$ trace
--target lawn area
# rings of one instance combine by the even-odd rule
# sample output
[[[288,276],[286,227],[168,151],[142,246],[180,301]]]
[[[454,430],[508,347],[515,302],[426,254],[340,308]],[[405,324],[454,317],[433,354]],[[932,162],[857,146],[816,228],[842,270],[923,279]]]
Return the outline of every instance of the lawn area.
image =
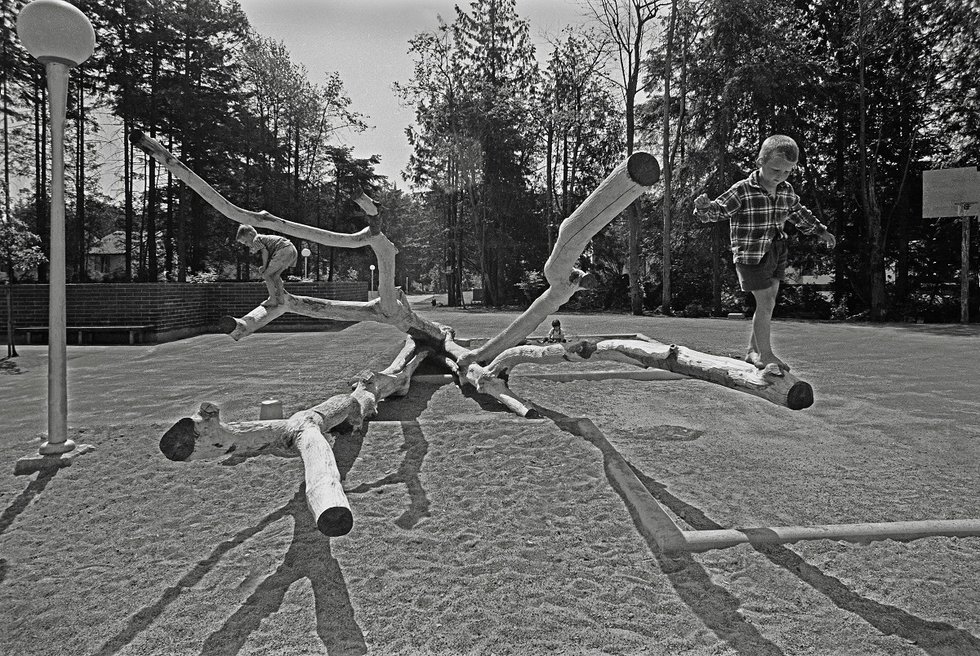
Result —
[[[355,517],[351,534],[331,539],[319,534],[304,500],[300,459],[268,455],[212,461],[170,462],[158,450],[159,437],[206,400],[219,405],[225,421],[256,419],[263,399],[278,398],[290,414],[347,389],[346,381],[360,370],[385,368],[403,345],[400,332],[371,322],[327,333],[258,333],[237,343],[220,334],[151,346],[68,346],[70,436],[96,448],[57,473],[13,476],[15,460],[35,453],[46,426],[46,346],[18,346],[21,356],[0,365],[0,655],[594,654],[791,655],[980,655],[980,538],[930,538],[857,544],[823,540],[768,547],[745,545],[699,554],[664,555],[644,532],[604,468],[603,454],[586,439],[562,428],[561,417],[588,417],[630,465],[645,487],[689,529],[980,518],[980,326],[870,325],[775,321],[775,351],[816,391],[814,407],[797,412],[707,382],[602,380],[565,383],[533,378],[534,367],[514,369],[510,387],[540,408],[547,420],[521,420],[487,399],[451,385],[415,383],[407,398],[386,400],[363,433],[336,437],[334,448]],[[641,334],[708,352],[739,355],[749,334],[746,320],[561,314],[566,335]],[[516,317],[513,313],[424,309],[419,314],[454,327],[459,337],[490,337]]]

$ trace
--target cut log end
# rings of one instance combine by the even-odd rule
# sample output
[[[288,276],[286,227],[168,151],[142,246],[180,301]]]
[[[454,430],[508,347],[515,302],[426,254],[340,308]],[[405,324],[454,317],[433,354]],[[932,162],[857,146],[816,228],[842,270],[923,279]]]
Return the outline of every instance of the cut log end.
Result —
[[[347,534],[352,530],[353,524],[353,515],[349,508],[340,506],[329,508],[321,513],[317,520],[317,528],[323,534],[329,537],[339,537]]]
[[[231,316],[224,316],[219,319],[219,330],[226,334],[232,334],[239,327],[239,320]]]
[[[135,145],[139,145],[142,141],[145,135],[139,130],[132,130],[129,134],[129,141]]]
[[[627,171],[631,179],[638,184],[642,186],[651,186],[657,182],[660,178],[661,171],[660,166],[656,158],[651,154],[644,152],[636,152],[629,156],[627,163]]]
[[[813,405],[814,401],[814,396],[812,386],[805,382],[798,380],[790,389],[787,395],[786,406],[793,410],[798,410],[807,408]]]
[[[193,419],[185,417],[173,425],[162,437],[159,446],[162,453],[169,459],[173,461],[185,461],[189,459],[194,450],[197,436]]]

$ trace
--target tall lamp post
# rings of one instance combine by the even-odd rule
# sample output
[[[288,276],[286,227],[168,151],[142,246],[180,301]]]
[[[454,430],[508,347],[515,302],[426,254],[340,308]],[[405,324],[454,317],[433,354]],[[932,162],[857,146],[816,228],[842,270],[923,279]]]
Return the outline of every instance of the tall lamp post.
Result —
[[[369,265],[370,273],[370,282],[369,291],[373,292],[375,288],[374,285],[374,273],[376,268],[374,264]]]
[[[17,33],[24,47],[45,66],[50,112],[52,148],[50,239],[48,382],[48,439],[39,449],[40,456],[56,456],[75,450],[75,443],[67,438],[66,290],[64,164],[64,129],[69,71],[89,58],[94,53],[95,35],[91,22],[80,10],[63,0],[33,0],[22,9],[17,18]]]

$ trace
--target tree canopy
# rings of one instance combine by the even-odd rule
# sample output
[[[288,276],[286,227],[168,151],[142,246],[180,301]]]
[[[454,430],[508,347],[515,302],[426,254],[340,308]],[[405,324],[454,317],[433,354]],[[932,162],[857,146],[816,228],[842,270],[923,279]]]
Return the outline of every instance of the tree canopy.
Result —
[[[624,155],[634,149],[652,152],[666,165],[662,184],[638,201],[634,236],[623,218],[595,237],[578,266],[597,275],[599,286],[572,299],[574,306],[704,314],[743,310],[723,228],[692,221],[692,198],[703,192],[715,196],[750,171],[761,140],[772,133],[790,134],[802,149],[793,185],[807,206],[839,237],[834,253],[793,235],[792,267],[798,274],[827,277],[832,295],[788,287],[777,311],[818,316],[952,320],[956,313],[959,229],[954,220],[921,217],[921,172],[948,166],[976,166],[980,147],[980,103],[978,97],[980,7],[969,0],[862,0],[844,5],[826,0],[662,0],[594,0],[592,19],[556,35],[545,51],[537,52],[517,0],[474,0],[407,43],[414,70],[393,92],[414,109],[415,121],[405,129],[413,154],[400,181],[382,178],[375,170],[382,152],[359,158],[337,135],[367,128],[371,107],[355,107],[336,72],[313,80],[282,43],[256,34],[236,0],[76,0],[97,31],[97,54],[73,72],[68,127],[69,280],[87,280],[85,250],[112,230],[125,233],[126,266],[117,279],[179,281],[202,272],[246,276],[246,258],[227,223],[124,139],[134,129],[158,139],[233,202],[314,226],[343,231],[360,229],[352,199],[365,190],[381,203],[386,233],[399,238],[398,281],[412,290],[445,292],[451,305],[461,304],[464,290],[480,287],[488,305],[523,304],[542,284],[541,271],[559,225]],[[47,252],[48,153],[44,73],[18,43],[12,24],[24,1],[4,3],[0,104],[4,119],[4,212],[40,236],[41,252]],[[310,276],[320,279],[368,279],[369,254],[314,247]]]

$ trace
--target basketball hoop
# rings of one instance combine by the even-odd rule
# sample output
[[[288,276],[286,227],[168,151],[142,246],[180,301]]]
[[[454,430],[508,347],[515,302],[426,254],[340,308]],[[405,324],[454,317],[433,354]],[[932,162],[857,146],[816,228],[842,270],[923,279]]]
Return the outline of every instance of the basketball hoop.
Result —
[[[959,217],[961,224],[961,268],[960,272],[961,292],[961,323],[969,323],[969,261],[970,239],[970,219],[980,211],[980,173],[975,166],[958,168],[923,171],[923,218]]]

